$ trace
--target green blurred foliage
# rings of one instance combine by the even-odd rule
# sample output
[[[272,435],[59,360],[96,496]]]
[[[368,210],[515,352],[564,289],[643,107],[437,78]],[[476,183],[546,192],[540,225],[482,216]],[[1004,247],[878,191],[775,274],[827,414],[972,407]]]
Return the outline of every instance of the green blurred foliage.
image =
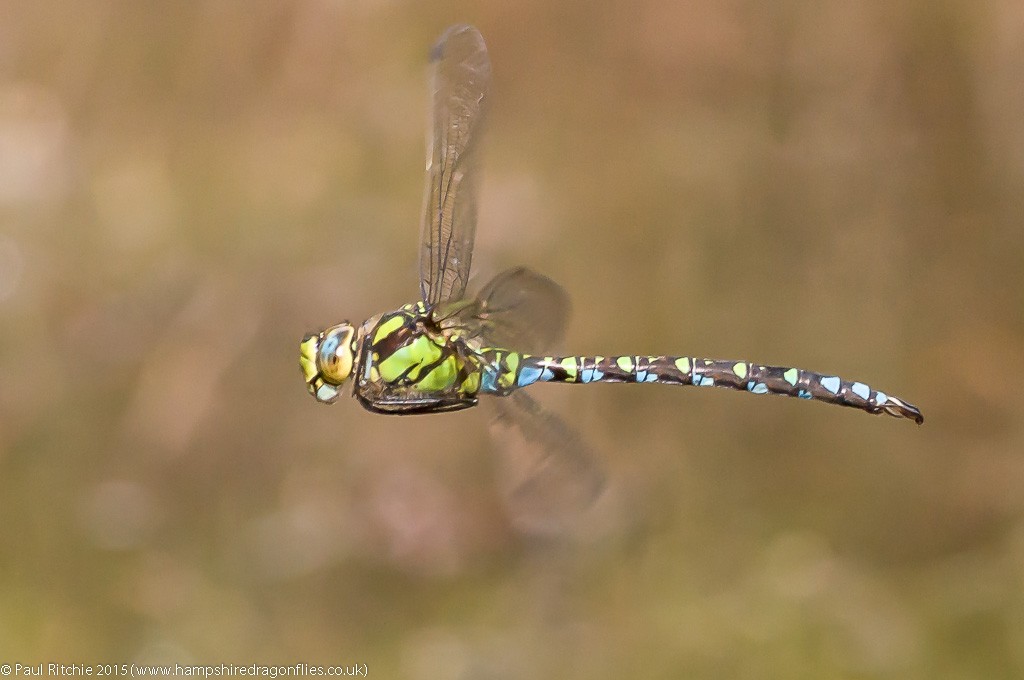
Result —
[[[0,662],[366,663],[372,676],[421,679],[682,677],[1005,678],[1024,676],[1024,345],[1024,8],[1009,0],[857,3],[544,2],[196,1],[4,2],[0,30]],[[615,496],[575,531],[543,538],[515,525],[499,497],[485,409],[424,418],[373,417],[349,401],[324,409],[307,397],[297,367],[297,342],[306,330],[391,309],[415,297],[428,48],[448,23],[474,22],[488,41],[495,72],[475,266],[481,278],[520,263],[560,280],[575,302],[566,350],[581,353],[676,353],[739,358],[839,372],[909,399],[926,413],[923,427],[814,403],[653,386],[538,387],[536,393],[593,441]]]

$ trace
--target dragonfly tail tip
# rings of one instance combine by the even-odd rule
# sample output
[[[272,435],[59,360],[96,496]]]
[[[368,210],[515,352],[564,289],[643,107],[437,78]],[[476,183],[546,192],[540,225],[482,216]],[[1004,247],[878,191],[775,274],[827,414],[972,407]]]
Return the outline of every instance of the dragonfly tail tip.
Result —
[[[889,396],[887,404],[883,408],[885,413],[894,417],[910,419],[914,420],[916,424],[921,425],[924,421],[924,416],[918,408],[897,398]]]

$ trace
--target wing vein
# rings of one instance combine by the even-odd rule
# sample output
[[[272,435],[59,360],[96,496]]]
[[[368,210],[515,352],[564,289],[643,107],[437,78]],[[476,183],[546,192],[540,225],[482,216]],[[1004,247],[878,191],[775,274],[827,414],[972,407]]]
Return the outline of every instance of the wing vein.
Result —
[[[423,217],[420,267],[421,293],[426,301],[434,304],[463,297],[469,277],[476,223],[476,191],[479,172],[478,143],[486,113],[490,76],[490,65],[485,44],[479,33],[471,26],[460,25],[448,29],[432,52],[433,59],[431,124],[428,139],[428,168]]]

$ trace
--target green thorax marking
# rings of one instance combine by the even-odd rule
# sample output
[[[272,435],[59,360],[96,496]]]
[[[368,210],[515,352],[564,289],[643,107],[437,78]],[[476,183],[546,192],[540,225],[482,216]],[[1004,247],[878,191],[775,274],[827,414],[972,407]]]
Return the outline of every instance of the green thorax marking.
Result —
[[[473,379],[474,366],[468,366],[447,335],[436,328],[427,305],[420,302],[403,306],[400,310],[383,316],[368,335],[372,340],[370,348],[362,354],[368,365],[363,372],[373,380],[378,379],[389,385],[406,387],[422,393],[450,393],[458,384],[458,391],[472,395],[479,387],[479,376]]]

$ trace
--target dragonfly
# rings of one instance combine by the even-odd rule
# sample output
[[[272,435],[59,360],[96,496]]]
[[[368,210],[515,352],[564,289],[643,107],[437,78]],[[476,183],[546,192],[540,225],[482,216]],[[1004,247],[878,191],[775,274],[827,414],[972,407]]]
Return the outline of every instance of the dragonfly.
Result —
[[[477,218],[477,191],[480,180],[480,140],[488,105],[492,69],[482,34],[468,24],[449,27],[431,52],[432,116],[428,134],[427,179],[421,225],[420,300],[355,324],[343,321],[302,338],[300,362],[308,392],[320,403],[334,403],[348,382],[361,406],[380,414],[433,414],[474,407],[482,395],[501,398],[503,418],[519,422],[537,438],[571,439],[566,426],[524,394],[522,389],[536,383],[634,383],[728,388],[756,394],[783,395],[855,408],[870,413],[923,422],[922,412],[907,401],[837,375],[746,361],[667,355],[547,355],[564,333],[570,307],[565,291],[550,279],[521,266],[499,273],[474,296],[467,295]]]

